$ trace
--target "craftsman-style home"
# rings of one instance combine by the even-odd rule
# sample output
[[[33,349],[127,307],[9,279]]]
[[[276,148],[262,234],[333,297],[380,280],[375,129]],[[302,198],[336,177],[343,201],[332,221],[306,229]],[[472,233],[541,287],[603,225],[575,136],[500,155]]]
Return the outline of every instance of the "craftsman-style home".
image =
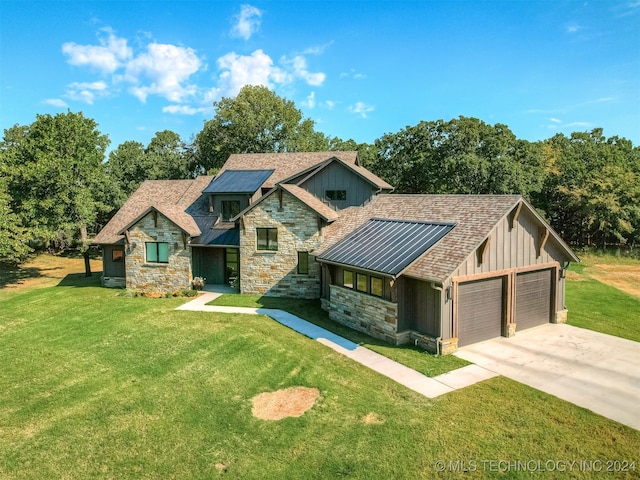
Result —
[[[145,181],[94,239],[103,249],[103,286],[165,291],[188,289],[194,276],[205,277],[208,284],[231,284],[242,293],[318,299],[334,320],[395,344],[415,342],[432,351],[448,353],[461,346],[502,335],[507,336],[542,323],[565,321],[564,291],[566,267],[578,258],[526,200],[516,195],[391,195],[393,187],[360,165],[356,152],[299,153],[231,155],[216,177],[201,176],[193,180]]]

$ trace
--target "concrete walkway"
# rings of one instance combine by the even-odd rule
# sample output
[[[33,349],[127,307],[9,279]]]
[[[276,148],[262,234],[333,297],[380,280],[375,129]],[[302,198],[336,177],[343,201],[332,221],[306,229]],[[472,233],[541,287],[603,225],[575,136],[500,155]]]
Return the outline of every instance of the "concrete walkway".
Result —
[[[438,396],[476,383],[498,375],[499,374],[473,364],[436,377],[430,378],[412,369],[315,325],[287,312],[276,309],[218,306],[205,305],[222,294],[235,292],[228,287],[207,286],[207,292],[200,295],[195,299],[177,308],[177,310],[266,315],[280,323],[383,375],[412,390],[430,398],[434,398]]]
[[[458,350],[455,355],[489,370],[560,398],[636,429],[640,430],[640,345],[636,342],[564,324],[548,324],[521,332],[511,338],[500,337],[464,347]]]

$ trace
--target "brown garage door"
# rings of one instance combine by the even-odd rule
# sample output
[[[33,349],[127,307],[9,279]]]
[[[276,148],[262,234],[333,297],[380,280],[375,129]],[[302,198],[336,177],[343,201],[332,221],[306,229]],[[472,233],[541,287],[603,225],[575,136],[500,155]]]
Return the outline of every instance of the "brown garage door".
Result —
[[[458,288],[458,345],[462,346],[497,337],[501,335],[504,315],[504,303],[503,299],[504,277],[494,278],[465,283],[461,283]]]
[[[552,270],[540,270],[518,274],[516,280],[516,310],[515,315],[516,327],[516,331],[519,331],[550,322],[552,290]]]

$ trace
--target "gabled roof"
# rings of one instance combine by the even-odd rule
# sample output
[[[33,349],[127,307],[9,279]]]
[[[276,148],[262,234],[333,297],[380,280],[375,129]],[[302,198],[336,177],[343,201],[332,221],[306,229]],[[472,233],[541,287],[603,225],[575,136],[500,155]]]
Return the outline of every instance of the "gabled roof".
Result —
[[[181,214],[201,196],[201,192],[212,180],[212,176],[202,176],[192,180],[148,180],[143,182],[93,240],[93,244],[112,244],[120,242],[124,238],[120,233],[135,220],[140,218],[150,211],[152,207],[164,215],[187,232],[194,226],[185,221]]]
[[[337,212],[310,193],[302,188],[295,185],[285,184],[281,184],[280,187],[288,192],[316,212],[320,217],[329,222],[336,220],[340,216]]]
[[[375,196],[365,207],[341,210],[340,219],[328,226],[325,235],[326,242],[312,253],[320,258],[335,244],[372,218],[380,218],[435,222],[449,222],[457,225],[436,244],[411,263],[402,273],[412,277],[441,282],[450,277],[463,261],[479,247],[498,223],[521,203],[548,229],[568,258],[577,259],[572,251],[535,211],[531,205],[518,195],[437,195],[388,194]]]
[[[263,170],[274,169],[272,175],[268,178],[263,186],[266,188],[272,188],[285,179],[293,176],[298,173],[322,163],[333,157],[337,157],[347,164],[353,165],[357,165],[357,152],[345,152],[334,151],[330,152],[304,152],[270,153],[232,154],[224,164],[219,173],[220,174],[228,170]]]
[[[387,275],[396,276],[452,230],[456,224],[448,223],[437,223],[403,220],[394,220],[373,218],[336,243],[317,258],[324,262],[346,265]]]
[[[244,215],[260,204],[269,197],[274,194],[279,190],[283,190],[289,193],[316,213],[319,217],[328,222],[332,222],[339,218],[339,214],[307,191],[295,185],[287,184],[279,184],[278,186],[272,189],[257,201],[246,208],[231,220],[233,222],[237,221]]]
[[[258,190],[269,177],[273,174],[274,170],[270,169],[268,170],[226,170],[219,175],[204,189],[203,193],[241,193],[252,194]]]
[[[137,223],[148,214],[153,211],[159,212],[190,236],[195,236],[200,235],[201,231],[191,215],[185,213],[184,208],[178,205],[166,204],[154,204],[141,212],[134,218],[120,229],[117,233],[120,235]]]
[[[283,179],[281,183],[290,183],[295,180],[296,185],[300,185],[321,171],[332,163],[339,163],[349,170],[350,170],[368,182],[373,186],[381,190],[392,191],[394,187],[382,179],[365,168],[358,165],[342,161],[339,157],[333,156],[319,165],[315,165],[305,170],[296,173],[290,177]]]

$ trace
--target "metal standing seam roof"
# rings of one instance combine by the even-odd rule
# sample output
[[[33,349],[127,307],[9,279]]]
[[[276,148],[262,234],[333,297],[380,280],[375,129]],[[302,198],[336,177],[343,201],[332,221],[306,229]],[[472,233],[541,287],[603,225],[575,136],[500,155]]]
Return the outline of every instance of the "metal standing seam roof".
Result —
[[[192,239],[191,246],[239,246],[239,231],[235,224],[224,223],[217,225],[218,215],[205,215],[203,216],[193,216],[194,220],[202,232],[199,236]]]
[[[219,176],[212,180],[210,184],[204,189],[203,193],[253,193],[257,191],[273,173],[274,169],[266,170],[225,170]]]
[[[318,256],[318,260],[351,266],[392,276],[396,276],[452,230],[456,224],[452,223],[415,221],[372,218],[343,239]]]

